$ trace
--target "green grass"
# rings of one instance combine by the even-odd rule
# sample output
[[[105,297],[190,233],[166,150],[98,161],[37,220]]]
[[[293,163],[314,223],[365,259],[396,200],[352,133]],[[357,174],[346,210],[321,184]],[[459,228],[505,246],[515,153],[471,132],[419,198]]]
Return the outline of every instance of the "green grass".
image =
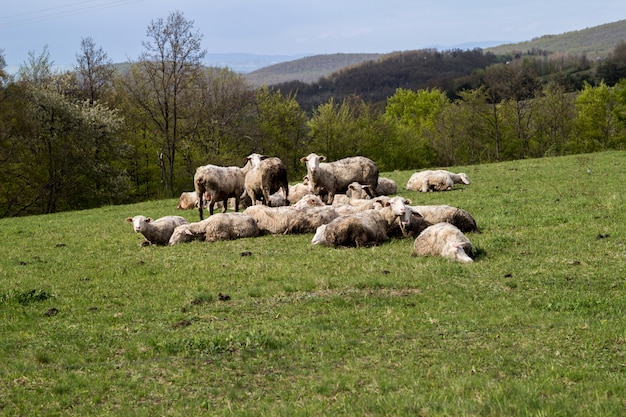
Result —
[[[622,416],[626,410],[626,222],[624,189],[626,154],[620,151],[587,155],[450,168],[468,173],[473,184],[443,193],[419,194],[402,190],[412,171],[383,174],[398,181],[401,193],[417,204],[446,204],[462,207],[474,215],[483,233],[467,234],[481,255],[471,266],[436,258],[411,257],[411,240],[397,240],[368,249],[334,249],[310,245],[311,235],[273,236],[214,243],[196,242],[169,247],[138,247],[141,239],[123,219],[139,214],[155,217],[177,213],[175,199],[43,216],[0,220],[0,415],[125,415],[142,416],[223,415],[260,416],[380,415],[435,416]],[[195,222],[196,210],[182,213]]]

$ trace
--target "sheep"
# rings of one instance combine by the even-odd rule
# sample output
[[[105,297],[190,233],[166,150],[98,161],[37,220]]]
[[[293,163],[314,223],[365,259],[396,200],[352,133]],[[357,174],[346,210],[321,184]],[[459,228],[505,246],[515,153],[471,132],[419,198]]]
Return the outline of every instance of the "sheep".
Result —
[[[305,164],[307,168],[307,175],[314,194],[319,195],[328,194],[327,204],[332,204],[335,194],[340,193],[345,193],[350,183],[355,182],[370,186],[369,190],[372,192],[371,197],[375,197],[374,193],[378,183],[379,170],[377,165],[370,159],[362,156],[350,157],[327,163],[320,162],[326,160],[326,156],[320,156],[312,153],[307,156],[301,158],[301,162]]]
[[[480,233],[480,231],[475,220],[470,213],[465,210],[447,205],[429,205],[427,206],[411,206],[412,210],[419,213],[425,220],[433,224],[444,222],[451,223],[461,230],[463,233],[474,232]]]
[[[454,184],[470,184],[467,174],[463,173],[455,174],[449,171],[443,170],[424,170],[426,171],[417,172],[412,175],[408,181],[406,186],[407,190],[411,190],[423,192],[436,191],[450,191],[454,186]]]
[[[310,186],[307,175],[303,177],[303,182],[292,185],[289,186],[288,200],[291,204],[295,203],[300,200],[304,196],[310,194],[313,192]]]
[[[217,215],[217,214],[198,222],[194,222],[177,226],[174,230],[168,242],[170,246],[175,244],[188,242],[196,240],[205,240],[205,235],[207,223]]]
[[[412,204],[410,200],[405,200],[406,209],[404,214],[396,218],[395,222],[389,227],[388,232],[389,237],[397,237],[402,238],[409,237],[416,238],[423,230],[432,225],[432,223],[423,218],[421,214],[413,209],[414,208],[408,204]]]
[[[241,168],[232,166],[226,167],[211,165],[206,165],[197,168],[194,178],[194,183],[195,189],[199,202],[198,211],[199,209],[200,220],[203,220],[203,197],[206,191],[208,195],[210,216],[214,211],[214,206],[217,201],[222,201],[223,205],[222,211],[223,213],[227,210],[229,198],[234,198],[235,202],[235,211],[239,211],[239,204],[241,197],[244,192],[244,183],[245,177]]]
[[[468,238],[455,226],[449,223],[443,222],[428,227],[415,239],[413,256],[441,256],[458,262],[469,263],[474,262],[470,256],[472,253],[472,245]]]
[[[348,187],[345,194],[348,198],[352,198],[363,199],[371,198],[372,193],[369,189],[368,185],[359,184],[358,182],[352,182]],[[338,196],[335,196],[335,200],[336,198]],[[379,180],[380,182],[380,177]]]
[[[179,201],[176,209],[184,210],[196,208],[198,202],[197,195],[194,190],[191,192],[182,192],[179,198]]]
[[[161,245],[167,245],[174,229],[178,226],[190,223],[186,219],[180,216],[168,216],[162,217],[156,220],[142,215],[137,215],[132,218],[128,217],[126,221],[133,224],[134,231],[143,235],[145,239],[144,241],[140,243],[140,246],[144,246],[152,244]]]
[[[279,207],[269,207],[261,205],[248,207],[244,212],[255,220],[260,230],[266,232],[273,234],[290,234],[313,233],[321,225],[329,222],[340,215],[331,207],[325,206],[314,206],[295,209],[291,206]]]
[[[289,204],[288,198],[289,188],[286,166],[278,157],[267,157],[257,153],[253,153],[246,157],[247,162],[242,170],[245,176],[244,185],[246,193],[252,200],[252,205],[256,204],[257,199],[262,198],[265,205],[272,206],[272,201],[270,195],[282,189],[282,204]]]
[[[381,195],[392,195],[397,193],[397,184],[394,180],[384,177],[379,177],[377,186],[376,191],[376,195],[380,196]]]
[[[292,205],[292,208],[297,209],[302,209],[308,207],[320,206],[324,206],[325,204],[320,197],[312,194],[308,194],[303,196],[297,201]]]
[[[375,245],[385,242],[389,239],[388,230],[396,220],[396,218],[404,215],[406,210],[406,205],[404,197],[397,196],[386,201],[384,207],[380,209],[372,209],[338,217],[325,225],[321,225],[316,231],[311,243],[337,247],[355,246],[360,247]]]
[[[187,242],[195,240],[200,240],[210,242],[222,240],[231,240],[248,237],[255,237],[260,235],[260,231],[254,219],[242,213],[218,213],[206,219],[201,221],[179,226],[175,229],[169,240],[169,245]]]

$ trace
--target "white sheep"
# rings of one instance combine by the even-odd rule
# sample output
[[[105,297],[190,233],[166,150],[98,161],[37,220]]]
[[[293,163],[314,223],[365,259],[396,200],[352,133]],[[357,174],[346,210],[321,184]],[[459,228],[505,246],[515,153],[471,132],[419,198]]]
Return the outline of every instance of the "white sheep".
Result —
[[[142,215],[138,215],[131,218],[126,218],[126,221],[133,224],[134,231],[143,235],[145,239],[144,241],[140,243],[140,246],[144,246],[152,244],[161,245],[167,245],[172,234],[175,228],[178,226],[189,223],[186,219],[180,216],[168,216],[162,217],[156,220]]]
[[[456,174],[446,170],[424,170],[426,171],[415,172],[408,181],[406,187],[409,190],[424,192],[435,191],[447,191],[452,190],[455,184],[470,184],[467,174],[463,173]]]
[[[449,223],[444,222],[432,225],[423,230],[414,242],[414,256],[441,256],[455,261],[467,263],[474,262],[470,256],[472,253],[472,245],[468,238],[455,226]]]
[[[404,214],[396,218],[396,221],[388,228],[388,235],[391,237],[398,237],[403,238],[410,237],[415,238],[424,230],[433,224],[423,218],[421,214],[413,210],[410,200],[405,200],[406,209]]]
[[[271,195],[277,191],[282,190],[282,199],[278,200],[274,197],[274,201],[278,203],[280,201],[281,205],[288,204],[289,184],[288,185],[287,170],[285,165],[278,157],[267,157],[257,153],[253,153],[246,157],[247,163],[242,169],[245,176],[244,185],[246,193],[252,200],[252,205],[255,205],[258,199],[262,199],[265,205],[272,205]]]
[[[307,176],[303,176],[303,182],[292,185],[289,186],[288,200],[291,204],[295,203],[300,200],[304,196],[313,193],[308,180]]]
[[[293,204],[292,207],[295,209],[302,209],[307,207],[320,206],[324,206],[325,204],[320,197],[312,194],[306,194]]]
[[[260,231],[254,219],[242,213],[217,213],[204,220],[176,227],[172,235],[169,240],[169,245],[173,245],[196,240],[211,242],[223,240],[232,240],[249,237],[255,237],[260,235]]]
[[[186,224],[181,225],[176,227],[173,232],[168,242],[169,245],[188,242],[196,240],[205,240],[206,227],[207,223],[217,215],[217,214],[198,222],[193,222]]]
[[[206,192],[209,200],[209,211],[212,216],[214,209],[215,202],[222,201],[223,205],[222,212],[225,212],[228,206],[228,198],[234,198],[235,202],[235,211],[238,211],[241,197],[244,192],[244,183],[245,177],[241,168],[232,166],[226,167],[211,165],[206,165],[197,168],[194,178],[194,186],[199,202],[198,208],[201,221],[203,218],[203,199]]]
[[[332,204],[335,194],[340,193],[345,193],[351,183],[356,182],[369,186],[374,194],[378,183],[379,170],[377,165],[370,159],[362,156],[350,157],[327,163],[321,162],[326,160],[326,156],[321,156],[312,153],[307,156],[300,159],[307,166],[307,175],[314,194],[319,195],[328,195],[327,204]]]
[[[404,215],[406,210],[406,203],[404,198],[397,196],[385,201],[385,207],[378,209],[372,209],[338,217],[325,225],[321,225],[317,230],[311,242],[313,244],[321,244],[336,247],[361,247],[375,245],[385,242],[389,239],[388,230],[396,220],[396,218]]]
[[[179,198],[179,201],[176,209],[184,210],[196,208],[198,202],[197,195],[194,190],[191,192],[182,192]]]
[[[276,207],[269,207],[261,205],[248,207],[243,213],[248,215],[254,219],[261,231],[273,234],[292,234],[313,233],[321,225],[329,222],[340,215],[331,206],[313,206],[296,209],[292,206]]]
[[[424,206],[411,206],[412,210],[419,213],[425,220],[432,224],[444,222],[450,223],[454,225],[464,233],[473,232],[480,232],[476,222],[472,215],[465,210],[447,205],[428,205]]]

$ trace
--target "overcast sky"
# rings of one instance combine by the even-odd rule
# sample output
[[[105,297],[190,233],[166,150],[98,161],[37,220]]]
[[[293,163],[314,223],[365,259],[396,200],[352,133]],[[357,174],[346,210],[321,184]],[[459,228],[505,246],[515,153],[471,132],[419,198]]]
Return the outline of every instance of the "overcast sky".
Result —
[[[294,55],[306,55],[340,53],[383,53],[432,47],[447,49],[468,43],[489,41],[518,42],[549,34],[558,34],[626,19],[626,7],[623,0],[515,0],[265,0],[2,0],[0,11],[0,42],[9,68],[15,68],[26,61],[29,50],[39,55],[46,44],[54,64],[69,67],[75,64],[82,38],[90,37],[115,62],[135,60],[143,50],[142,41],[146,40],[146,30],[151,20],[166,18],[173,11],[180,10],[203,36],[203,47],[209,53],[240,53]]]

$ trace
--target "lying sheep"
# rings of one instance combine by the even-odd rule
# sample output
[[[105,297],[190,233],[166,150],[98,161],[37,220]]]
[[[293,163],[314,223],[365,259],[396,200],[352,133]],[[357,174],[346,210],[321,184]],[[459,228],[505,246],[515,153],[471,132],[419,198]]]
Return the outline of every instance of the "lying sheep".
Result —
[[[194,190],[191,192],[182,192],[179,198],[179,201],[176,209],[184,210],[196,208],[198,201],[197,195]]]
[[[385,206],[380,209],[372,209],[338,217],[327,224],[318,227],[312,240],[312,244],[322,244],[334,247],[361,247],[375,245],[385,242],[389,239],[388,231],[395,221],[397,217],[404,216],[406,209],[406,204],[404,198],[398,196],[390,199],[385,202]]]
[[[335,194],[340,193],[345,193],[350,183],[355,182],[369,186],[373,197],[378,183],[379,172],[378,167],[371,159],[361,156],[345,158],[340,160],[328,163],[321,162],[327,159],[325,156],[321,156],[312,153],[307,156],[300,159],[307,166],[307,176],[314,194],[319,195],[328,195],[327,204],[332,204]]]
[[[252,200],[252,205],[256,204],[257,199],[262,199],[264,205],[272,206],[271,195],[277,191],[282,190],[282,204],[289,204],[288,198],[289,188],[286,166],[278,157],[267,157],[257,153],[254,153],[246,157],[247,163],[242,169],[245,176],[244,185],[246,193]]]
[[[261,231],[273,234],[290,234],[313,233],[321,225],[329,222],[340,215],[331,207],[325,206],[314,206],[295,209],[292,207],[269,207],[261,205],[257,205],[248,208],[243,212],[255,220],[258,226]]]
[[[295,203],[300,200],[304,196],[310,194],[313,192],[309,184],[308,177],[304,175],[303,179],[303,183],[299,183],[289,186],[288,200],[291,204]]]
[[[444,222],[450,223],[454,225],[464,233],[473,232],[480,232],[480,231],[475,220],[470,213],[462,209],[446,205],[430,205],[428,206],[411,206],[412,210],[419,213],[425,220],[432,224]]]
[[[152,244],[161,245],[167,245],[172,234],[177,226],[183,225],[189,223],[186,219],[180,216],[168,216],[162,217],[156,220],[142,215],[138,215],[132,218],[127,218],[126,221],[133,224],[134,231],[143,235],[145,239],[144,241],[140,243],[140,246],[144,246]]]
[[[241,213],[219,213],[201,221],[179,226],[175,229],[169,240],[170,245],[198,240],[210,242],[225,240],[232,240],[249,237],[255,237],[260,235],[260,231],[255,221],[251,217]]]
[[[417,172],[412,175],[408,181],[406,187],[409,190],[424,192],[435,191],[447,191],[452,190],[455,184],[470,184],[467,174],[463,173],[455,174],[449,171],[443,170],[424,170],[426,171]]]
[[[455,261],[467,263],[474,262],[470,256],[472,253],[472,245],[468,238],[455,226],[449,223],[444,222],[435,224],[426,228],[414,241],[414,256],[441,256]]]
[[[397,184],[394,180],[384,177],[379,177],[378,184],[376,191],[376,195],[380,196],[381,195],[385,195],[389,196],[397,193]]]
[[[309,207],[324,206],[325,204],[320,197],[312,194],[308,194],[303,196],[291,206],[295,209],[301,209]]]
[[[414,238],[420,235],[423,230],[432,225],[432,223],[423,218],[421,214],[413,210],[413,208],[409,205],[411,200],[405,200],[406,209],[404,215],[398,217],[394,223],[389,227],[388,234],[391,237],[407,238],[408,237]]]
[[[197,168],[194,178],[194,185],[199,203],[198,209],[201,221],[203,218],[203,199],[206,192],[209,200],[209,211],[211,216],[214,211],[214,204],[220,200],[223,204],[222,212],[225,212],[228,206],[228,198],[234,198],[235,202],[235,211],[238,211],[240,199],[244,191],[244,184],[245,176],[240,167],[225,167],[213,165],[206,165]]]

